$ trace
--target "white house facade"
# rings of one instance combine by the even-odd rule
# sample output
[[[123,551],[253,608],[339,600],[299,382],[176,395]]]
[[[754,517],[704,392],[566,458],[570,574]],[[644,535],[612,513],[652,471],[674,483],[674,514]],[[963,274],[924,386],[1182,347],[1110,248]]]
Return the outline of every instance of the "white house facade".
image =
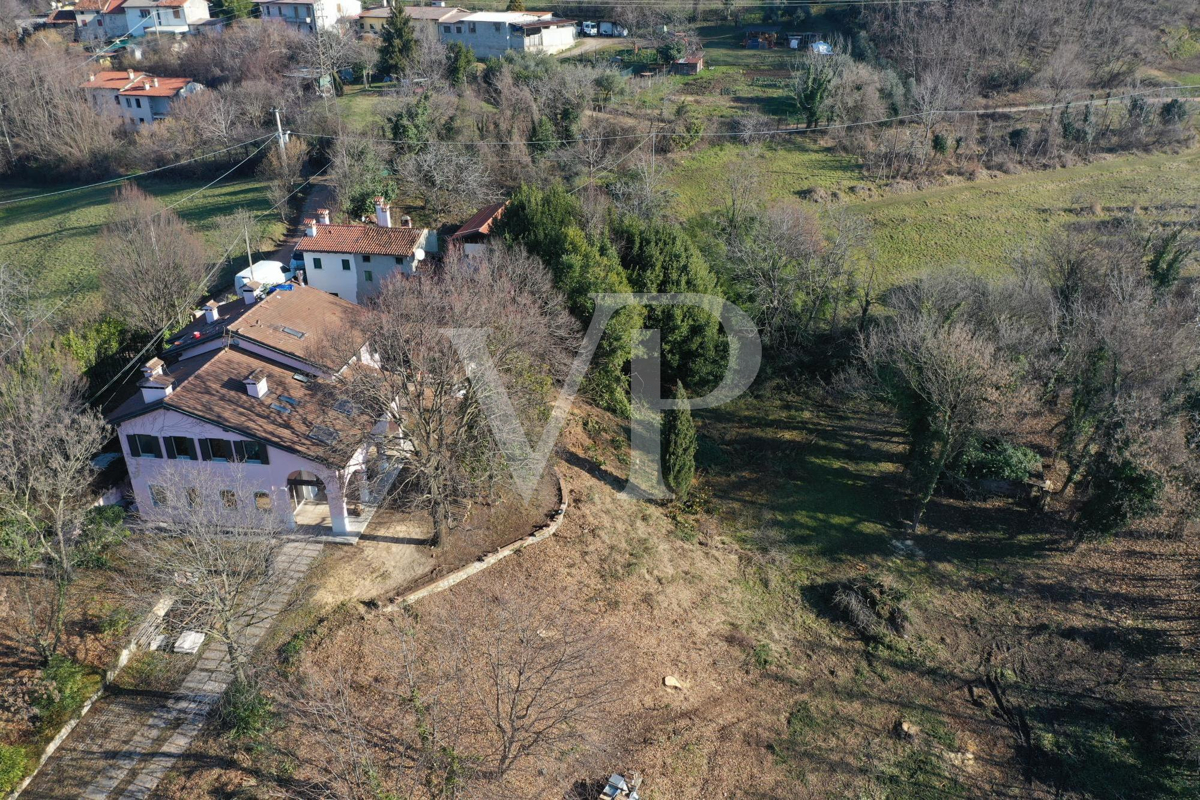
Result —
[[[252,508],[279,516],[289,527],[314,526],[334,535],[352,535],[377,477],[387,469],[375,439],[386,423],[369,419],[344,402],[331,402],[325,383],[337,372],[373,364],[366,344],[330,359],[353,336],[361,308],[292,282],[261,298],[251,283],[241,299],[222,305],[210,303],[160,357],[144,365],[138,393],[109,416],[117,427],[135,499],[141,509],[163,509],[162,514],[181,512],[194,503],[222,503],[226,509]]]
[[[128,34],[135,37],[166,34],[185,35],[192,30],[191,26],[197,25],[211,18],[208,3],[204,0],[125,0],[123,7],[127,18]]]
[[[334,28],[345,18],[357,18],[362,10],[361,2],[357,0],[324,0],[317,2],[298,0],[256,0],[262,20],[282,22],[307,33]]]
[[[508,50],[524,50],[530,52],[553,54],[570,48],[576,41],[575,21],[553,17],[549,12],[476,12],[464,14],[457,14],[438,22],[439,38],[446,43],[456,41],[471,47],[479,58],[497,57]]]
[[[304,258],[305,281],[308,285],[354,303],[359,303],[378,291],[384,279],[395,272],[411,277],[422,271],[424,261],[430,252],[437,252],[437,233],[429,230],[413,228],[407,217],[401,218],[399,227],[391,227],[391,209],[382,198],[376,198],[376,224],[337,225],[329,224],[329,211],[321,208],[319,220],[305,220],[305,234],[294,250]]]
[[[132,70],[120,71],[103,71],[89,74],[89,80],[80,86],[86,90],[92,105],[99,113],[120,116],[127,127],[137,127],[155,122],[170,115],[173,103],[205,88],[190,78],[160,77]]]

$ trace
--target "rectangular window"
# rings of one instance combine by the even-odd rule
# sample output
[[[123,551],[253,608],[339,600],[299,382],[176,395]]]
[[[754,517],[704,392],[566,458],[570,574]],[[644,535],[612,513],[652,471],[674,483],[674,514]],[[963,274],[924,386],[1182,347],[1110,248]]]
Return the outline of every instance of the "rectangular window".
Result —
[[[351,263],[350,259],[345,258],[341,259],[342,268],[345,272],[351,270]]]
[[[186,487],[184,494],[186,504],[189,509],[197,509],[200,505],[200,495],[199,490],[195,487]]]
[[[119,106],[122,99],[118,96],[114,96],[115,103]]]
[[[197,454],[195,442],[191,437],[172,436],[164,437],[164,441],[167,459],[197,460]]]
[[[269,493],[262,491],[258,491],[254,493],[255,506],[257,510],[264,513],[272,511],[272,503]]]
[[[96,21],[98,27],[103,27],[103,19],[99,17]]]
[[[157,436],[142,434],[131,434],[127,436],[127,440],[131,457],[136,458],[162,458],[162,453]]]
[[[365,263],[370,263],[371,259],[371,255],[361,255],[361,260]]]
[[[140,109],[142,107],[141,100],[140,98],[135,98],[136,107]]]
[[[169,500],[167,492],[164,487],[157,485],[150,485],[149,488],[152,502],[155,507],[165,507],[169,506]]]
[[[476,24],[473,22],[469,22],[468,27],[469,33],[474,34],[476,33]]]
[[[224,508],[230,510],[235,510],[237,507],[237,497],[235,491],[231,490],[220,490],[220,498]]]
[[[149,17],[149,15],[150,15],[148,10],[140,10],[139,12],[140,18],[144,19]]]
[[[172,13],[173,13],[173,18],[175,19],[179,19],[180,17],[180,12],[178,9],[174,9]]]
[[[443,28],[443,32],[447,34],[451,32],[451,26],[449,25],[444,25]]]
[[[501,31],[502,27],[502,23],[498,22],[494,22],[496,23],[493,23],[494,31],[498,33]]]
[[[127,108],[132,108],[132,103],[130,98],[126,97],[125,99],[125,103]]]
[[[202,459],[206,461],[227,462],[235,460],[233,447],[231,442],[227,440],[211,438],[202,438],[200,441],[200,450]]]
[[[252,440],[234,441],[234,447],[235,457],[237,461],[254,464],[269,464],[268,449],[262,442]]]
[[[455,28],[455,32],[459,34],[463,33],[463,29],[461,25],[456,25]]]
[[[373,272],[367,269],[364,273],[366,282],[373,282]]]
[[[322,261],[320,257],[313,257],[312,261],[313,269],[319,270],[322,269]]]

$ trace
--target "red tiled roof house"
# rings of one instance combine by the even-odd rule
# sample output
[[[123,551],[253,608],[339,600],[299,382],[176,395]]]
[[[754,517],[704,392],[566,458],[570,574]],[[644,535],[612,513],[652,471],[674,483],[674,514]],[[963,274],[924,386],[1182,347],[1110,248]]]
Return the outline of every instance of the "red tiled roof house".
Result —
[[[169,116],[173,103],[203,89],[202,85],[189,78],[179,77],[160,77],[132,70],[119,71],[103,71],[89,74],[89,79],[80,86],[88,93],[92,106],[99,112],[121,116],[128,127],[135,127],[151,123]]]
[[[329,211],[321,208],[318,219],[305,220],[305,234],[295,248],[296,253],[301,254],[305,264],[305,280],[308,285],[358,304],[376,292],[385,278],[394,273],[412,276],[420,272],[429,253],[438,252],[437,232],[412,227],[411,221],[406,215],[399,219],[399,226],[393,227],[392,210],[383,198],[375,198],[376,210],[375,224],[330,224]]]

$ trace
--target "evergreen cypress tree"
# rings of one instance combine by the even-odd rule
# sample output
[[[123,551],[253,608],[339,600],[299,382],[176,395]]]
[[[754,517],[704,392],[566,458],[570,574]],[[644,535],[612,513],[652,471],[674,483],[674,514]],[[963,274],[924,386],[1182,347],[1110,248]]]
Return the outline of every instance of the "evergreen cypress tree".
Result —
[[[379,46],[379,70],[383,75],[402,76],[415,63],[417,55],[417,44],[411,19],[404,12],[404,6],[395,3],[391,10],[391,14],[383,29],[381,42]]]
[[[690,492],[694,477],[695,467],[695,455],[697,447],[696,431],[689,407],[669,410],[665,416],[663,433],[664,439],[664,453],[663,468],[665,483],[674,492],[678,502],[685,502]],[[675,396],[678,400],[686,400],[687,396],[681,383],[677,382]]]

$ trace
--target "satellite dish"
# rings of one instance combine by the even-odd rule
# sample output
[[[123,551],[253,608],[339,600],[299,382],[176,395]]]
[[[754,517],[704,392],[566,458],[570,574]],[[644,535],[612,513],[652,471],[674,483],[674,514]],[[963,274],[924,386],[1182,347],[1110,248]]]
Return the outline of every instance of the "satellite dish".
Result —
[[[426,256],[424,249],[420,248],[416,248],[413,253],[414,257],[414,262],[418,262],[424,260]]]

